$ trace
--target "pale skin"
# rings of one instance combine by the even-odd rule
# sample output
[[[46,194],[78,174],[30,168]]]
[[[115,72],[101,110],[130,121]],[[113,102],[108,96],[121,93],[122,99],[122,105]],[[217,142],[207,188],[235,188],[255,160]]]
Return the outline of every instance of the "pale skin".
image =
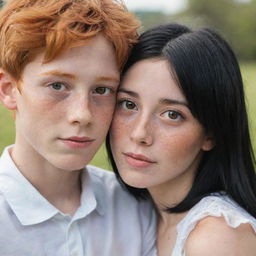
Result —
[[[166,206],[173,206],[182,201],[190,189],[201,158],[205,151],[211,150],[214,146],[211,136],[205,133],[204,129],[191,113],[185,97],[171,74],[169,65],[165,59],[147,59],[135,63],[125,74],[120,87],[117,98],[117,106],[111,129],[111,145],[114,158],[119,172],[122,178],[127,184],[139,188],[147,188],[152,197],[157,209],[159,216],[157,235],[158,256],[170,256],[176,241],[176,229],[177,225],[187,213],[169,214],[164,211]],[[229,228],[221,218],[206,218],[198,224],[187,240],[186,249],[186,256],[215,255],[234,255],[238,256],[255,255],[256,247],[255,235],[249,225],[242,225],[235,229]],[[209,255],[209,248],[218,247],[218,251],[212,249]],[[213,233],[213,226],[217,227]]]
[[[23,72],[21,81],[16,81],[4,70],[0,70],[0,99],[7,108],[16,112],[16,135],[15,144],[10,153],[15,163],[21,172],[50,203],[64,213],[73,215],[76,211],[80,204],[81,188],[80,180],[81,170],[93,157],[105,138],[112,118],[115,104],[115,95],[119,82],[119,71],[113,46],[101,33],[84,45],[68,49],[49,63],[43,64],[44,51],[37,55],[33,61],[27,64]],[[17,89],[19,83],[21,90]]]
[[[223,218],[212,217],[208,217],[199,222],[199,223],[189,237],[186,246],[186,256],[196,256],[194,255],[203,256],[205,255],[210,256],[224,256],[228,255],[237,256],[256,256],[256,241],[255,234],[252,228],[249,224],[242,224],[236,228],[232,228],[228,226]]]

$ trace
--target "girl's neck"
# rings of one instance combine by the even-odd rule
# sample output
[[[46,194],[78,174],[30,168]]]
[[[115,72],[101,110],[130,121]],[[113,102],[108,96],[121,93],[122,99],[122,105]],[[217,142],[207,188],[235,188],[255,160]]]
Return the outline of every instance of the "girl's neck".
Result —
[[[157,186],[148,188],[148,190],[153,200],[158,212],[160,224],[166,228],[174,226],[178,224],[180,220],[184,217],[184,213],[170,214],[165,209],[174,207],[182,201],[186,197],[190,190],[194,179],[194,174],[188,174],[182,175],[173,180],[171,180],[165,183],[161,184]]]

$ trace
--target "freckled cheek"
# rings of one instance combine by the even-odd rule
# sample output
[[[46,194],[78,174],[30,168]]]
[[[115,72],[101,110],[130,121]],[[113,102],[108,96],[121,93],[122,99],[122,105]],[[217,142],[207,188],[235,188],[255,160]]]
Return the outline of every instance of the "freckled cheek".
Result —
[[[29,138],[29,140],[33,139],[33,143],[40,142],[42,137],[46,138],[45,137],[45,129],[49,129],[53,126],[56,127],[57,119],[59,119],[62,115],[54,106],[53,102],[43,99],[39,97],[23,97],[19,102],[17,114],[19,128],[22,132],[23,129],[24,136]],[[31,132],[31,127],[33,128]]]
[[[58,102],[50,100],[43,100],[37,105],[39,105],[39,109],[45,113],[49,111],[50,112],[53,114],[57,113],[62,114],[62,113],[66,113],[70,105],[69,106],[68,102]]]
[[[108,126],[107,128],[109,129],[113,116],[114,111],[114,107],[109,105],[109,106],[95,106],[91,108],[91,113],[95,122],[99,123],[97,124],[101,123],[103,127],[99,127],[99,129],[101,129],[107,125]]]
[[[198,153],[199,150],[200,152],[200,137],[184,134],[176,134],[170,135],[161,133],[163,134],[159,136],[159,144],[160,150],[165,157],[166,159],[170,159],[173,163],[177,162],[180,160],[184,161],[187,158],[194,157],[194,155]]]
[[[101,98],[100,96],[91,98],[91,101],[93,105],[97,107],[109,109],[110,107],[113,111],[114,110],[116,102],[116,97],[113,95],[109,96],[106,96],[106,98]]]
[[[39,97],[28,97],[30,96],[24,97],[24,95],[22,99],[18,104],[18,112],[20,112],[22,116],[27,115],[29,114],[31,117],[36,116],[39,118],[41,115],[42,119],[44,115],[48,115],[50,110],[52,110],[52,106],[53,106],[52,102],[50,102]]]
[[[93,99],[90,104],[90,108],[93,115],[99,117],[105,121],[109,121],[111,122],[113,117],[115,106],[115,98],[110,98],[112,99],[104,99],[106,100],[100,99]]]
[[[117,146],[122,143],[123,140],[129,137],[131,126],[128,121],[122,118],[117,115],[115,115],[113,120],[112,123],[110,131],[111,135],[111,139],[113,143]]]

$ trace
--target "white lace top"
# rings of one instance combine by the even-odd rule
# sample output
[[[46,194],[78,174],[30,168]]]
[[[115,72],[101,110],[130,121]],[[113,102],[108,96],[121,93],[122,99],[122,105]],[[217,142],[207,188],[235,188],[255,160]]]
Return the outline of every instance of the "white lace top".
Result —
[[[256,219],[249,214],[235,202],[228,197],[223,195],[219,195],[214,195],[208,196],[204,198],[192,208],[190,210],[188,213],[177,226],[177,236],[176,243],[172,252],[172,256],[185,256],[184,246],[187,239],[190,233],[194,228],[199,221],[208,216],[220,217],[221,215],[225,220],[228,225],[234,228],[238,227],[241,224],[246,223],[250,223],[256,233]]]

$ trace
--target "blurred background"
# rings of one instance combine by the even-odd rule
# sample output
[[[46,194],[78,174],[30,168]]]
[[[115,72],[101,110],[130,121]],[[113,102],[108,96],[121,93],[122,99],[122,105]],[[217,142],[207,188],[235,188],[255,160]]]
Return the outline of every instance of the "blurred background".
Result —
[[[170,22],[176,22],[181,23],[193,28],[208,26],[215,28],[222,34],[232,46],[239,60],[245,85],[246,99],[248,109],[250,124],[250,129],[253,141],[254,151],[256,151],[256,60],[256,0],[216,0],[212,1],[206,0],[123,0],[127,6],[141,21],[141,32],[155,25]],[[14,142],[14,122],[11,114],[0,105],[0,154],[4,147]],[[104,145],[93,159],[92,164],[108,169],[110,169],[105,152]],[[0,6],[2,5],[2,1],[0,1]]]

